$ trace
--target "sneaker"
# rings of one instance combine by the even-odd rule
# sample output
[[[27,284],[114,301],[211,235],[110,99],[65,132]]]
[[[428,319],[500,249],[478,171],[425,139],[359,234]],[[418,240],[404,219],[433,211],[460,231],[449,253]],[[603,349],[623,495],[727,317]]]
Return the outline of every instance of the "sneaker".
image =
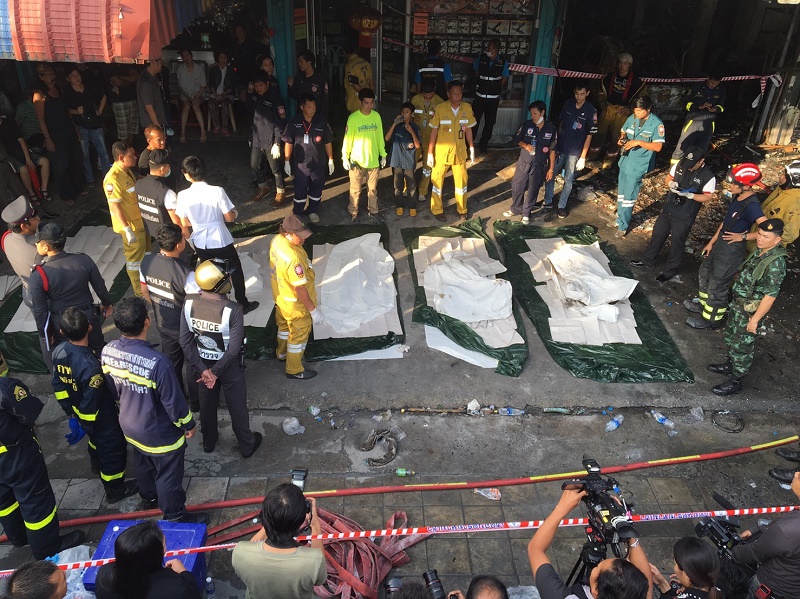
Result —
[[[443,213],[439,214],[436,214],[434,215],[437,221],[444,222],[446,221],[446,218]]]
[[[528,225],[530,222],[530,218],[527,216],[523,216],[521,219],[521,223],[524,225]]]
[[[380,223],[384,222],[384,219],[382,215],[378,212],[379,213],[370,213],[369,216],[372,220]]]
[[[318,223],[320,222],[320,218],[317,213],[310,213],[309,212],[308,217],[311,223]]]
[[[558,218],[562,219],[567,217],[568,215],[566,209],[562,208],[558,208],[557,211]]]
[[[664,273],[660,273],[656,278],[655,280],[660,283],[665,283],[671,281],[674,277],[675,279],[675,275],[669,275]]]
[[[141,499],[140,508],[142,511],[155,510],[159,509],[158,506],[158,499],[156,498],[149,499],[142,497]]]
[[[113,494],[106,492],[106,499],[107,503],[112,504],[116,503],[126,498],[138,493],[139,488],[136,479],[125,481],[121,487]]]
[[[531,213],[537,212],[545,207],[543,201],[539,202],[535,202],[531,209]]]
[[[616,239],[620,239],[625,237],[627,233],[627,231],[619,229],[615,232],[614,236]]]
[[[59,553],[67,549],[81,545],[84,541],[86,536],[83,531],[77,530],[60,536],[60,542]]]
[[[275,204],[280,204],[284,201],[285,197],[285,191],[280,191],[276,190],[274,201]]]
[[[646,266],[644,262],[640,260],[630,260],[630,265],[637,268],[641,268]]]
[[[617,226],[616,221],[608,222],[606,226],[609,228],[617,228]]]
[[[245,306],[243,306],[243,314],[245,315],[255,310],[259,306],[259,302],[257,301],[251,301]]]
[[[404,212],[404,209],[401,207],[397,207],[396,210],[396,215],[399,216],[403,216]]]
[[[415,208],[411,208],[409,211],[409,213],[411,217],[415,217],[417,215],[417,211]]]
[[[265,186],[260,188],[257,192],[251,199],[252,202],[258,202],[263,200],[271,191],[269,187],[265,185]],[[276,197],[276,203],[280,203],[277,200],[277,194]]]
[[[510,210],[506,210],[508,211],[503,212],[502,216],[506,218],[511,218],[515,216],[516,216],[514,212]]]
[[[317,375],[317,371],[309,369],[307,369],[302,372],[296,374],[292,374],[286,373],[286,377],[290,379],[305,380],[313,378]]]
[[[244,459],[247,459],[254,455],[260,446],[262,442],[263,438],[262,434],[259,432],[253,432],[255,442],[253,448],[249,452],[241,454]]]

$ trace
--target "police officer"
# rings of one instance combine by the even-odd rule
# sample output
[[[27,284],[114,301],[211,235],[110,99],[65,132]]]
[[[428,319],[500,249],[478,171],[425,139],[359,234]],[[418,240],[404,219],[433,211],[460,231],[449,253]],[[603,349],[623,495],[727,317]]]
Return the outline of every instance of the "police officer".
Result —
[[[513,139],[521,149],[512,183],[512,203],[510,209],[502,214],[507,218],[522,214],[521,224],[529,224],[532,213],[542,209],[542,202],[537,202],[539,190],[546,180],[552,179],[556,157],[555,149],[557,138],[557,131],[554,125],[546,121],[546,104],[542,101],[534,101],[528,107],[531,118],[523,123]]]
[[[282,203],[285,198],[284,179],[283,169],[279,161],[281,157],[280,137],[286,125],[286,112],[283,100],[278,89],[271,87],[267,74],[262,71],[255,74],[252,82],[248,87],[247,105],[254,113],[254,117],[250,140],[251,144],[250,165],[254,180],[260,188],[251,201],[260,201],[271,191],[260,167],[262,155],[266,156],[267,162],[275,178],[276,191],[274,201],[276,205]]]
[[[328,111],[328,83],[322,71],[315,69],[316,58],[312,52],[308,50],[304,50],[299,55],[297,60],[298,68],[299,69],[294,78],[288,76],[287,81],[289,88],[289,96],[295,100],[299,100],[300,96],[304,94],[310,94],[314,96],[317,106],[318,112],[323,116],[327,117]]]
[[[32,266],[41,263],[41,258],[36,249],[36,231],[41,218],[25,196],[21,195],[2,210],[2,218],[8,225],[8,230],[3,233],[0,239],[0,246],[7,257],[13,270],[20,278],[23,288],[22,295],[24,304],[32,308],[29,287],[29,280]]]
[[[692,88],[689,100],[685,107],[688,113],[686,120],[682,128],[681,134],[671,158],[671,162],[676,165],[688,147],[698,147],[705,153],[711,140],[715,127],[716,116],[724,111],[725,94],[725,87],[720,85],[722,76],[717,74],[710,74],[704,83],[695,84]]]
[[[177,203],[177,193],[166,184],[166,179],[171,173],[171,167],[168,159],[169,153],[165,150],[153,150],[149,156],[149,174],[135,183],[135,192],[141,216],[146,229],[146,236],[155,237],[158,229],[162,224],[173,223],[179,224],[180,220],[175,214]]]
[[[119,302],[114,313],[114,323],[122,335],[103,349],[101,360],[103,371],[113,383],[119,400],[119,424],[128,442],[132,445],[134,462],[143,509],[161,508],[165,520],[207,523],[207,515],[202,513],[189,514],[185,507],[186,496],[183,487],[185,441],[195,435],[195,423],[168,357],[155,349],[147,340],[147,333],[151,323],[146,302],[142,297],[129,297]]]
[[[743,387],[742,379],[748,372],[752,364],[754,352],[754,343],[757,337],[759,324],[770,310],[778,295],[786,272],[786,250],[781,244],[781,236],[783,232],[783,222],[779,219],[766,219],[758,224],[757,251],[750,254],[743,264],[732,289],[733,299],[730,305],[730,315],[725,331],[725,342],[728,349],[728,356],[726,362],[708,365],[708,371],[728,375],[728,379],[711,390],[716,394],[725,396],[741,391]]]
[[[795,160],[783,168],[779,176],[778,185],[761,205],[762,210],[766,218],[779,218],[785,223],[781,243],[786,246],[794,242],[800,235],[800,160]],[[758,228],[754,225],[748,236],[747,252],[750,253],[755,250],[755,236]]]
[[[104,178],[103,184],[111,216],[113,230],[121,235],[126,262],[126,269],[135,295],[140,295],[139,278],[139,269],[141,260],[150,249],[150,236],[146,233],[135,190],[136,179],[131,169],[136,165],[136,155],[132,146],[125,141],[117,141],[111,146],[114,163]]]
[[[714,235],[701,252],[705,259],[701,264],[698,275],[699,281],[698,299],[684,301],[683,306],[690,311],[703,317],[688,317],[685,324],[696,329],[716,329],[722,326],[728,306],[728,296],[730,285],[745,259],[748,233],[753,223],[760,223],[766,220],[752,186],[760,180],[762,175],[757,165],[749,163],[732,166],[725,179],[730,186],[733,197],[725,216]]]
[[[66,307],[75,306],[85,312],[91,325],[88,342],[95,355],[99,355],[105,343],[102,331],[103,318],[112,311],[112,300],[97,266],[89,256],[79,253],[68,253],[63,250],[66,240],[64,229],[59,223],[39,223],[36,246],[39,254],[44,257],[41,265],[32,268],[30,278],[30,291],[34,315],[43,355],[48,368],[52,372],[51,352],[64,338],[59,331],[61,314]],[[100,300],[102,306],[97,311],[90,289],[90,284]]]
[[[138,492],[138,486],[135,480],[124,480],[127,457],[127,444],[119,425],[115,394],[105,380],[100,362],[88,347],[88,337],[91,326],[85,313],[76,307],[69,307],[61,314],[60,331],[68,339],[58,345],[53,352],[53,371],[52,384],[58,403],[70,419],[76,419],[89,436],[88,451],[93,470],[97,470],[106,492],[106,500],[110,505]]]
[[[476,124],[472,108],[468,103],[462,102],[464,88],[459,80],[448,82],[448,102],[444,102],[436,107],[430,123],[431,135],[427,150],[427,166],[432,169],[431,211],[439,222],[445,221],[441,197],[444,178],[448,169],[452,167],[458,214],[465,219],[468,215],[467,199],[466,195],[468,179],[466,165],[468,145],[470,162],[474,164],[475,152],[473,137],[473,128]]]
[[[487,51],[475,60],[473,67],[477,75],[476,96],[472,106],[476,121],[476,130],[480,125],[481,117],[485,118],[484,125],[480,139],[477,144],[480,151],[484,154],[488,148],[488,144],[491,139],[497,115],[501,95],[510,73],[507,59],[499,54],[501,43],[499,39],[494,38],[487,42]]]
[[[697,147],[689,147],[679,163],[672,167],[666,179],[669,190],[663,209],[655,223],[650,242],[639,259],[630,261],[631,266],[653,268],[658,254],[671,234],[670,250],[664,270],[657,276],[656,281],[663,283],[668,281],[676,275],[681,263],[687,238],[702,204],[710,200],[716,188],[716,180],[713,173],[705,164],[703,151]]]
[[[159,227],[156,237],[160,252],[147,254],[142,262],[140,273],[140,282],[143,297],[153,305],[155,321],[161,340],[161,350],[167,355],[174,366],[179,382],[180,388],[184,389],[184,372],[185,356],[179,341],[183,307],[186,295],[200,292],[200,288],[196,284],[193,271],[181,257],[185,250],[186,243],[180,227],[170,222]],[[191,368],[187,380],[189,404],[193,412],[199,411],[199,393],[196,378]]]
[[[427,78],[421,85],[421,92],[412,97],[411,102],[415,106],[413,121],[419,129],[422,137],[421,142],[421,148],[417,156],[417,160],[427,149],[430,141],[431,131],[429,124],[434,114],[434,108],[445,101],[435,93],[435,82]],[[421,177],[418,187],[418,201],[424,201],[430,189],[431,170],[423,159]]]
[[[298,219],[296,215],[292,214],[284,218],[278,235],[273,238],[270,248],[271,284],[276,306],[275,316],[278,329],[277,358],[286,362],[285,372],[288,379],[306,380],[317,376],[317,371],[303,368],[302,359],[312,327],[312,322],[318,324],[322,322],[322,315],[316,305],[315,275],[302,243],[311,235],[311,231]]]
[[[665,133],[663,121],[651,112],[652,102],[650,96],[644,95],[634,101],[633,113],[625,122],[621,130],[618,144],[621,148],[622,155],[619,160],[617,211],[616,225],[618,230],[615,234],[615,238],[622,238],[627,234],[635,203],[638,197],[644,175],[653,167],[656,153],[660,151],[665,140]]]
[[[602,153],[607,140],[611,146],[608,151],[603,157],[603,168],[609,168],[618,155],[618,150],[612,141],[631,113],[630,104],[639,94],[643,93],[645,86],[639,77],[632,71],[633,57],[628,53],[623,53],[618,56],[617,70],[606,75],[601,81],[601,96],[605,97],[605,104],[599,115],[598,133],[596,137],[596,145],[593,151]]]
[[[294,198],[293,213],[308,215],[310,222],[319,222],[318,210],[320,205],[323,187],[327,177],[334,173],[334,165],[332,144],[333,134],[326,118],[316,112],[316,102],[311,94],[306,94],[299,97],[299,111],[288,123],[283,133],[285,168],[286,175],[290,176],[294,171]],[[292,159],[294,159],[294,166],[292,169]]]
[[[186,295],[180,326],[180,342],[189,363],[201,379],[199,387],[200,413],[204,452],[209,453],[214,451],[218,437],[218,420],[217,413],[220,391],[224,389],[233,432],[239,443],[239,450],[244,458],[252,457],[262,442],[262,433],[250,431],[244,361],[245,344],[243,311],[241,305],[228,299],[227,295],[231,289],[231,276],[224,261],[214,258],[203,262],[195,269],[195,279],[201,290],[199,294]]]
[[[85,537],[82,531],[74,531],[59,537],[59,522],[54,494],[49,479],[46,464],[33,429],[36,420],[44,407],[43,402],[31,394],[26,385],[17,379],[3,376],[0,380],[0,521],[7,536],[14,546],[21,547],[30,544],[34,559],[41,560],[82,543]]]
[[[422,83],[427,80],[434,81],[434,92],[442,98],[447,97],[448,90],[447,85],[453,79],[450,65],[445,62],[439,55],[441,51],[441,42],[437,39],[430,39],[427,44],[428,52],[428,57],[420,63],[415,78],[417,95],[422,92]]]

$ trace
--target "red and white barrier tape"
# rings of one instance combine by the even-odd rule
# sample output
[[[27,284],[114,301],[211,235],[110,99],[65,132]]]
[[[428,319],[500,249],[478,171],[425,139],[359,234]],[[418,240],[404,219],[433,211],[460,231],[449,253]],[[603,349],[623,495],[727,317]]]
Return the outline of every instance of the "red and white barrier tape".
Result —
[[[544,521],[540,520],[528,521],[416,527],[362,531],[353,531],[344,533],[298,536],[297,541],[317,540],[330,541],[342,541],[391,536],[405,536],[419,534],[453,534],[475,532],[532,529],[540,527]],[[749,508],[726,510],[679,512],[655,514],[631,515],[631,519],[634,523],[714,517],[759,515],[791,512],[800,509],[800,506],[778,506],[776,507]],[[233,549],[237,543],[226,543],[202,547],[196,547],[167,551],[164,556],[171,557]],[[114,562],[116,558],[105,558],[95,560],[58,564],[59,569],[70,570],[101,566]],[[585,526],[589,524],[588,518],[569,518],[561,521],[560,527]],[[14,570],[0,571],[0,577],[10,576]]]

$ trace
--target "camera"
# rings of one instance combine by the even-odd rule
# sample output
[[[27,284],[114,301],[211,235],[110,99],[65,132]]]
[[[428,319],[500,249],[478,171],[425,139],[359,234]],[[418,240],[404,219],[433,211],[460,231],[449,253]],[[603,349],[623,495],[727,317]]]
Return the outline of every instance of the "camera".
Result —
[[[611,544],[614,555],[623,558],[627,556],[627,539],[634,539],[640,537],[629,518],[630,510],[617,481],[610,477],[601,476],[602,470],[597,461],[585,455],[582,464],[587,473],[587,477],[566,481],[562,485],[562,489],[587,490],[582,502],[587,506],[590,525],[586,532],[599,544]]]
[[[308,468],[295,468],[290,471],[291,477],[291,483],[296,486],[300,488],[301,491],[304,491],[305,486],[305,482],[308,475]]]
[[[721,560],[733,562],[741,568],[750,571],[751,576],[754,572],[749,566],[735,562],[732,550],[735,546],[746,542],[750,542],[759,536],[759,531],[745,541],[737,532],[741,525],[740,518],[736,516],[702,517],[695,526],[695,533],[699,538],[706,537],[716,546],[718,555]],[[711,496],[718,504],[727,510],[735,509],[731,502],[714,492]]]
[[[446,599],[446,594],[436,569],[432,569],[422,573],[422,578],[424,579],[427,590],[434,599]],[[385,599],[391,599],[399,590],[403,584],[402,578],[389,578],[384,584],[384,589]]]

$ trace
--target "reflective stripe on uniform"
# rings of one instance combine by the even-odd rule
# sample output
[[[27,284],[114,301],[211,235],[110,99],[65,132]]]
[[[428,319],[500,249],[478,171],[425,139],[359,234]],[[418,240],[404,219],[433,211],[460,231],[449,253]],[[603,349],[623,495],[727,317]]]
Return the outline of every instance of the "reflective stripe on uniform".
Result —
[[[182,418],[178,421],[173,423],[178,427],[180,427],[184,425],[189,423],[192,419],[192,415],[190,410],[186,416]]]
[[[100,474],[101,479],[104,481],[108,482],[119,479],[124,477],[125,472],[123,470],[121,473],[109,475],[105,474],[102,471]]]
[[[30,530],[40,530],[45,527],[52,522],[56,514],[57,505],[53,510],[48,516],[41,520],[37,522],[30,523],[25,520],[25,526]]]
[[[434,72],[439,73],[443,73],[445,68],[441,67],[423,67],[419,69],[419,73]]]
[[[287,344],[287,352],[295,354],[302,353],[304,348],[304,344],[293,344],[289,343],[291,344]]]
[[[0,454],[6,453],[7,451],[7,449],[5,445],[0,445]]]
[[[96,450],[97,449],[95,444],[90,440],[87,441],[87,442],[90,448],[94,450]]]
[[[456,187],[454,190],[456,195],[462,195],[466,194],[467,190],[467,187],[463,187],[461,188]]]
[[[148,286],[148,291],[152,294],[157,295],[166,299],[174,301],[175,297],[173,293],[164,290],[154,286]]]
[[[12,505],[7,508],[0,510],[0,517],[4,517],[7,516],[20,507],[18,502],[14,502]],[[5,450],[5,447],[2,448]]]
[[[122,379],[150,388],[156,389],[156,382],[134,374],[126,370],[118,369],[105,364],[103,366],[103,372]]]
[[[135,447],[143,451],[156,454],[161,454],[170,452],[179,449],[185,442],[185,437],[182,435],[173,445],[164,446],[150,447],[142,444],[127,436],[125,437],[127,441]]]
[[[500,95],[488,95],[482,94],[478,92],[475,92],[476,96],[487,99],[495,99],[500,98]]]
[[[441,189],[435,185],[432,185],[432,192],[435,193],[439,194],[441,193]]]
[[[301,204],[305,204],[306,200],[306,198],[299,198],[295,197],[294,202],[295,203]]]
[[[69,393],[66,391],[61,390],[63,391],[56,391],[55,394],[55,398],[60,401],[61,400],[66,399],[69,397]]]
[[[279,339],[288,339],[289,337],[289,332],[287,331],[279,331],[277,337]]]
[[[84,414],[80,412],[77,408],[73,406],[72,408],[74,413],[80,418],[78,419],[84,420],[88,422],[92,422],[96,421],[96,417],[99,412],[95,412],[94,414]]]

